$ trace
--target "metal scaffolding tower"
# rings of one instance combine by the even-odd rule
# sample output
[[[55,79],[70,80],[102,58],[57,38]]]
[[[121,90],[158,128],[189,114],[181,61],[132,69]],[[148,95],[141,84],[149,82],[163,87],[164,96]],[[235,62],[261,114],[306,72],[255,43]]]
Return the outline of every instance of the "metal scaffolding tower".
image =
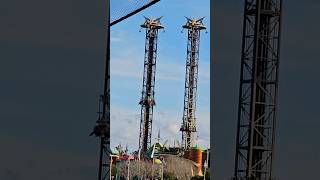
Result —
[[[281,13],[282,0],[245,0],[243,34],[242,45],[241,66],[240,85],[238,115],[237,138],[234,176],[233,180],[273,180],[273,168],[275,135],[276,114],[277,100],[278,79],[279,63],[280,39]]]
[[[143,82],[142,95],[141,99],[139,103],[141,106],[141,118],[140,127],[139,144],[139,148],[142,153],[147,151],[147,150],[151,145],[152,124],[153,118],[153,106],[155,105],[154,94],[155,81],[156,63],[157,48],[158,30],[164,28],[164,27],[160,22],[161,17],[156,19],[152,19],[145,17],[145,22],[141,27],[146,29],[146,36],[144,66]]]
[[[99,105],[99,116],[95,126],[94,125],[93,132],[89,135],[94,135],[100,138],[99,153],[98,179],[99,180],[104,180],[111,179],[110,152],[110,27],[136,14],[160,1],[161,0],[134,0],[127,2],[122,2],[117,1],[113,1],[114,5],[119,5],[119,7],[112,9],[114,14],[111,18],[110,13],[110,0],[106,0],[106,20],[105,24],[106,30],[106,62],[105,66],[104,89],[104,93],[100,96]],[[114,12],[119,11],[118,14]]]
[[[110,10],[110,6],[109,1],[107,1],[106,20],[106,57],[105,71],[104,84],[104,93],[100,97],[99,102],[99,106],[98,119],[92,133],[89,135],[94,135],[100,138],[99,157],[98,176],[98,180],[103,180],[110,179],[109,174],[110,176],[110,165],[109,167],[110,159],[109,155],[110,153]]]
[[[180,129],[182,132],[182,148],[188,149],[195,145],[196,133],[196,120],[195,116],[196,106],[197,84],[198,76],[199,47],[200,39],[200,32],[206,28],[202,21],[205,18],[197,19],[191,19],[187,18],[187,23],[182,27],[188,30],[188,39],[187,52],[186,69],[185,84],[184,105],[183,120],[182,125]]]

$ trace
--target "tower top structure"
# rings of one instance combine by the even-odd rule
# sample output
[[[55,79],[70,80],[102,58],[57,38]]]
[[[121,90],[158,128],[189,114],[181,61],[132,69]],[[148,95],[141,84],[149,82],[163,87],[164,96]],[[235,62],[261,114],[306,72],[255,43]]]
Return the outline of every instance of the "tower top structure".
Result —
[[[142,28],[153,29],[163,29],[164,27],[161,23],[160,21],[162,17],[162,16],[158,18],[151,18],[145,17],[144,16],[145,20],[144,24],[141,25]]]
[[[206,27],[203,23],[203,19],[206,17],[203,17],[199,19],[193,19],[186,17],[187,21],[188,22],[184,25],[182,27],[186,29],[193,29],[202,30],[206,29]]]

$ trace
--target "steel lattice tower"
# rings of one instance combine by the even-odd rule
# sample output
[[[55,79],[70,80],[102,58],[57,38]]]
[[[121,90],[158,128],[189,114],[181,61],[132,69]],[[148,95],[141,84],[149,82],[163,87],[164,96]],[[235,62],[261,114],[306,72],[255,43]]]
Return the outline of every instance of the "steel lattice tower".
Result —
[[[239,98],[237,136],[234,180],[273,180],[273,165],[275,137],[276,110],[277,106],[278,73],[279,69],[280,34],[281,21],[281,0],[245,0],[243,33],[241,63],[240,88]]]
[[[156,19],[145,18],[145,22],[141,27],[146,29],[145,53],[144,64],[143,82],[142,95],[141,99],[139,103],[141,106],[141,118],[140,127],[139,144],[139,148],[142,152],[146,152],[151,145],[152,124],[153,118],[153,106],[155,105],[154,94],[155,80],[156,64],[157,48],[158,30],[164,28],[164,27],[160,22],[161,17]]]
[[[98,180],[103,180],[110,179],[110,157],[109,158],[110,150],[110,8],[110,4],[107,0],[106,17],[106,25],[105,23],[106,31],[106,62],[105,66],[104,87],[104,93],[100,96],[99,103],[99,113],[98,111],[99,116],[94,127],[93,132],[89,135],[94,135],[100,138],[99,153]]]
[[[188,30],[188,37],[187,54],[186,67],[185,84],[184,103],[183,120],[182,125],[180,129],[182,132],[182,148],[188,149],[195,145],[196,131],[196,120],[195,116],[196,106],[197,84],[198,76],[199,47],[200,39],[200,32],[206,28],[202,21],[205,18],[197,19],[199,20],[187,18],[187,23],[182,27]]]

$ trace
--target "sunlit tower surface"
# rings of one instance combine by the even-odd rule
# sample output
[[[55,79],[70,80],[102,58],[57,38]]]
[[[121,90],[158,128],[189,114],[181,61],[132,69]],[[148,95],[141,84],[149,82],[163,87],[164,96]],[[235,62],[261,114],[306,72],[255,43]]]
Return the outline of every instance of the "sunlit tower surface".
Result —
[[[275,132],[277,101],[278,78],[279,64],[280,38],[281,18],[281,0],[245,0],[243,34],[242,44],[241,67],[238,118],[237,135],[234,180],[270,180],[274,179],[273,168],[274,154]]]
[[[207,29],[206,28],[202,21],[205,18],[197,19],[191,19],[187,18],[187,23],[182,27],[188,30],[188,34],[187,57],[186,64],[185,87],[184,101],[183,120],[182,125],[179,131],[182,131],[182,147],[187,150],[195,145],[196,137],[196,119],[195,115],[196,107],[197,85],[198,77],[198,72],[199,50],[200,36],[201,30]]]
[[[157,48],[158,30],[164,28],[160,21],[161,17],[156,19],[153,19],[145,17],[145,22],[141,27],[146,29],[145,51],[144,64],[143,82],[142,93],[141,99],[139,103],[141,106],[141,111],[139,143],[139,148],[142,152],[146,152],[151,145],[152,126],[153,116],[153,106],[155,105],[154,92],[155,82],[156,64]]]

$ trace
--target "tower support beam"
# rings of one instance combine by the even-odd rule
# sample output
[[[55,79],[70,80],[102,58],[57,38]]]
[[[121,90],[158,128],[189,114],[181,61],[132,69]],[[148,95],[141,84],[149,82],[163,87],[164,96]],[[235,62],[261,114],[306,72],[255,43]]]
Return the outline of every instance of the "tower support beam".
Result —
[[[273,166],[274,152],[275,132],[276,116],[277,98],[280,44],[281,8],[282,3],[281,0],[245,0],[242,47],[239,101],[236,151],[234,177],[234,180],[273,180]]]

